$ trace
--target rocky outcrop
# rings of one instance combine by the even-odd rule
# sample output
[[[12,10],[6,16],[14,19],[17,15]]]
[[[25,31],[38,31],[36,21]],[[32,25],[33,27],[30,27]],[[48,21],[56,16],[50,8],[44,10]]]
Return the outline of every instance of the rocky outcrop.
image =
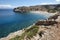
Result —
[[[59,22],[54,21],[47,20],[43,21],[39,21],[34,25],[42,25],[47,26],[57,24]]]

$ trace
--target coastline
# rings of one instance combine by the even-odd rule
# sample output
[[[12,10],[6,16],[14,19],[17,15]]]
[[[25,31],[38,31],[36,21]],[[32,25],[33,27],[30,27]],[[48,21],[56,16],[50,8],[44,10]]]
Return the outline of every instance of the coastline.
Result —
[[[0,38],[0,40],[8,40],[15,37],[17,35],[22,35],[20,34],[24,33],[24,29],[11,33],[6,37]]]
[[[15,37],[17,35],[22,35],[20,34],[24,33],[24,28],[21,30],[19,30],[15,32],[11,33],[6,37],[0,38],[0,40],[8,40]],[[45,14],[49,14],[48,12],[40,11],[31,11],[32,13],[36,13],[40,14],[45,13]],[[25,29],[28,29],[32,27],[32,26],[36,24],[34,22],[34,24],[28,27]],[[54,15],[58,13],[50,13],[50,14]],[[41,13],[41,12],[42,12],[42,13]]]
[[[26,31],[23,29],[28,29],[35,25],[35,23],[33,23],[33,25],[28,26],[30,27],[24,28],[21,30],[19,30],[15,32],[10,33],[7,37],[0,38],[0,40],[8,40],[12,38],[13,38],[18,35],[18,36],[22,36],[20,35]]]

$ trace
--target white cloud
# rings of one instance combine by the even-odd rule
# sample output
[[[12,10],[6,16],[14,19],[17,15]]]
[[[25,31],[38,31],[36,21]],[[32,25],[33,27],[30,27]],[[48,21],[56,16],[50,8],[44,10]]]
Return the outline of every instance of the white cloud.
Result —
[[[17,6],[7,5],[0,5],[0,9],[4,9],[13,8]]]
[[[56,0],[56,2],[60,2],[60,0]]]

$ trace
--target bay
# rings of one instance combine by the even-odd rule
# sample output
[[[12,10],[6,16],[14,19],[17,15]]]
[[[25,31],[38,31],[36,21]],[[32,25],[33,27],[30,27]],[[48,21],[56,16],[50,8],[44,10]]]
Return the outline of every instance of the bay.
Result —
[[[43,20],[49,17],[42,14],[44,13],[40,14],[36,13],[17,13],[13,12],[13,9],[0,9],[0,38],[5,37],[10,33],[20,30],[24,28],[28,27],[39,20]]]

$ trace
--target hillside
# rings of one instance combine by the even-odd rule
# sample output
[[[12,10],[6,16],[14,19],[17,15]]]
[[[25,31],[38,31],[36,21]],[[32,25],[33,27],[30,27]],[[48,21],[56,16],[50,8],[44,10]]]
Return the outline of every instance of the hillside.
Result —
[[[36,26],[38,25],[35,25],[30,28],[23,30],[26,32],[23,33],[21,33],[23,34],[19,36],[18,34],[16,37],[15,37],[9,40],[60,40],[60,22],[59,24],[60,21],[57,21],[59,22],[53,25],[47,25],[49,26],[45,25],[47,26],[42,25]],[[55,21],[60,20],[59,18],[60,18],[59,16],[58,19]]]
[[[9,40],[60,40],[60,16],[58,16],[58,17],[55,21],[47,20],[49,21],[45,20],[46,21],[42,20],[40,22],[40,20],[36,23],[33,25],[29,27],[18,31],[10,34],[6,37],[0,39],[1,40],[6,40],[4,39]]]
[[[19,12],[23,13],[33,11],[44,11],[52,13],[54,13],[58,11],[59,13],[60,9],[60,4],[55,4],[57,5],[41,5],[31,6],[27,7],[25,6],[14,8],[14,12]]]

